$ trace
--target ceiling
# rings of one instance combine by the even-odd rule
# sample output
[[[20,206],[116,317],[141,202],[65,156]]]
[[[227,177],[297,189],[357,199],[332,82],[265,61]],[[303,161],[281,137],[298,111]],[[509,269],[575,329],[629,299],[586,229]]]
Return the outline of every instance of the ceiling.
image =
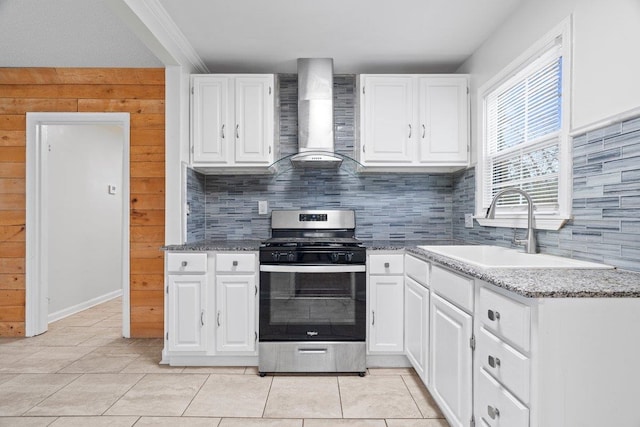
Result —
[[[335,73],[423,73],[454,72],[514,10],[523,0],[201,0],[152,0],[164,9],[210,72],[292,73],[296,71],[296,59],[300,57],[333,57]],[[165,65],[103,0],[0,0],[0,66],[5,67],[156,67]]]

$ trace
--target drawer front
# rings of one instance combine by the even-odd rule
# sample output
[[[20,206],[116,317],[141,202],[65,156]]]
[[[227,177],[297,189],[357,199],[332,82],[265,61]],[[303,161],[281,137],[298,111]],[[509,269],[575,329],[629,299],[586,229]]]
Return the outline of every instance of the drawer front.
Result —
[[[485,371],[481,369],[478,376],[479,377],[477,387],[475,411],[476,419],[480,419],[489,426],[494,427],[528,427],[529,423],[529,411],[527,407],[520,402],[497,382]]]
[[[441,296],[452,303],[469,312],[473,311],[473,297],[474,283],[473,279],[462,276],[442,268],[434,264],[431,270],[430,283],[432,288]]]
[[[256,258],[255,254],[248,254],[244,253],[242,254],[231,253],[227,254],[216,254],[216,272],[222,272],[231,273],[235,272],[250,273],[254,273],[256,270]]]
[[[369,256],[369,263],[368,270],[369,274],[404,274],[404,254],[377,254]]]
[[[207,253],[167,253],[167,271],[170,273],[206,273],[207,269]]]
[[[424,286],[428,286],[429,282],[429,263],[425,261],[409,255],[405,255],[405,274]]]
[[[525,351],[529,351],[530,347],[530,307],[492,291],[485,287],[480,287],[479,305],[479,311],[478,316],[484,326],[499,337],[506,339],[518,347]]]
[[[482,367],[504,386],[523,402],[529,405],[530,387],[530,360],[512,347],[502,341],[484,328],[480,328],[480,332],[477,338],[476,356]]]

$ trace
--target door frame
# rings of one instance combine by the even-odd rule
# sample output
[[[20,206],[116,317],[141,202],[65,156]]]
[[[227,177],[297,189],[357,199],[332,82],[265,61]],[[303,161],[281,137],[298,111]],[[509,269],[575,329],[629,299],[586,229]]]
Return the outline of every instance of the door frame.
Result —
[[[130,337],[130,213],[130,113],[26,113],[26,233],[25,286],[25,333],[27,337],[38,335],[46,331],[48,327],[48,294],[46,241],[48,233],[46,218],[47,207],[43,195],[48,164],[46,156],[42,156],[42,136],[40,130],[42,125],[120,125],[123,131],[122,187],[121,192],[123,198],[122,211],[122,336],[126,338]]]

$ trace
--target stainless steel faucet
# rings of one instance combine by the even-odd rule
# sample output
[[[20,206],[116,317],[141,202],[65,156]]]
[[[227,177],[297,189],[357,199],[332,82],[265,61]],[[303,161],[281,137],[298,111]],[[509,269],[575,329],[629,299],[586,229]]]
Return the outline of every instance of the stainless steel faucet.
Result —
[[[526,198],[528,205],[528,221],[527,234],[524,239],[514,239],[514,243],[520,245],[524,245],[525,252],[530,254],[537,253],[537,241],[534,233],[533,224],[533,216],[534,204],[529,194],[521,189],[510,187],[498,192],[494,197],[487,211],[486,219],[495,219],[495,211],[498,199],[505,194],[512,193],[520,194]]]

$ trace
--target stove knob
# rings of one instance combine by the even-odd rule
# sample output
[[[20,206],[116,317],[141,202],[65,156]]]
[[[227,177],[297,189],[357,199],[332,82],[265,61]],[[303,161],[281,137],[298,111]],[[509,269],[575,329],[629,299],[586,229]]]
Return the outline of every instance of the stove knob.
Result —
[[[278,261],[280,256],[280,254],[276,251],[277,252],[272,252],[272,257],[274,261]]]
[[[294,252],[289,252],[287,255],[288,262],[289,261],[294,261],[296,260],[296,256]]]
[[[335,263],[339,261],[339,253],[335,252],[332,252],[331,255],[331,261]]]
[[[345,258],[347,262],[352,262],[353,258],[353,252],[348,252],[345,254]]]

